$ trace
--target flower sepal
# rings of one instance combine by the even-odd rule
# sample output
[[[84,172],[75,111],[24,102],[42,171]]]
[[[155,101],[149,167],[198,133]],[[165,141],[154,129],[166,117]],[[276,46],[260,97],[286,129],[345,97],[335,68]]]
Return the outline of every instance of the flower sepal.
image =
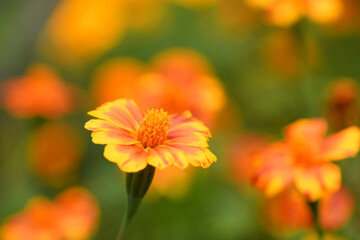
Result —
[[[155,171],[155,167],[151,166],[152,165],[147,165],[142,171],[136,172],[126,173],[126,186],[127,196],[128,200],[126,210],[121,229],[119,235],[118,239],[123,239],[125,232],[126,226],[130,223],[138,208],[142,200],[146,194],[152,182],[154,175]]]

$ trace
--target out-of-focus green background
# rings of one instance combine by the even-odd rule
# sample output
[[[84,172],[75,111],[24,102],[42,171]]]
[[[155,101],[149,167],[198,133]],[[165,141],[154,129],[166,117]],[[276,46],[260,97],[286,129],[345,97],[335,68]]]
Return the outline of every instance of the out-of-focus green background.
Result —
[[[116,165],[103,158],[103,146],[92,144],[90,133],[82,127],[90,117],[85,113],[96,107],[91,96],[91,82],[96,68],[107,60],[119,57],[133,57],[147,64],[157,53],[176,47],[188,48],[198,52],[207,58],[224,87],[231,115],[225,111],[220,113],[220,120],[212,129],[213,137],[210,141],[210,148],[219,159],[208,169],[195,168],[188,191],[183,196],[175,199],[164,196],[145,199],[129,229],[128,239],[282,239],[266,231],[261,209],[262,194],[247,184],[238,185],[231,175],[231,166],[228,152],[237,136],[249,132],[261,133],[273,139],[281,139],[283,127],[299,118],[324,117],[329,118],[329,85],[340,77],[353,78],[357,83],[360,78],[360,26],[344,31],[338,30],[336,26],[322,26],[304,18],[288,29],[262,23],[262,12],[254,12],[249,19],[241,18],[244,12],[254,10],[247,7],[241,10],[245,3],[223,6],[232,0],[221,0],[208,6],[194,8],[169,1],[162,1],[164,16],[157,24],[143,29],[127,28],[112,46],[86,61],[78,60],[74,63],[64,63],[53,58],[41,46],[45,27],[60,1],[48,1],[40,0],[26,1],[0,0],[0,81],[23,76],[27,68],[35,63],[44,63],[54,68],[65,82],[71,83],[81,89],[81,104],[77,110],[58,119],[48,120],[37,118],[20,118],[12,115],[3,106],[0,110],[0,224],[4,224],[8,216],[22,210],[33,196],[45,196],[52,199],[69,186],[80,185],[89,190],[99,202],[100,216],[97,229],[90,239],[115,239],[124,212],[126,200],[123,175]],[[31,166],[28,154],[31,135],[45,120],[70,124],[80,134],[84,149],[80,166],[72,178],[65,184],[54,186],[36,176]],[[348,239],[360,239],[360,213],[357,206],[360,200],[360,159],[356,158],[341,162],[344,183],[355,196],[355,210],[350,222],[337,233]],[[281,44],[275,46],[267,41],[272,35],[284,32],[293,37],[297,61],[294,71],[288,72],[271,64],[279,61],[286,65],[294,56],[281,50],[289,47]],[[297,239],[303,232],[298,234],[283,239]],[[309,43],[313,59],[307,60],[309,53]],[[355,114],[353,125],[358,123]],[[360,25],[360,21],[353,24]]]

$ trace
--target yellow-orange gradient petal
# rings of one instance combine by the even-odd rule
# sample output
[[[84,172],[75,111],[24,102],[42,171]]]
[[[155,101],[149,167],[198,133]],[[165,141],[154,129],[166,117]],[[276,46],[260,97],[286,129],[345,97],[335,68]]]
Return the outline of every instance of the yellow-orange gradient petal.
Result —
[[[166,143],[173,145],[184,145],[200,147],[208,147],[208,137],[211,137],[210,131],[204,124],[197,120],[192,117],[190,112],[186,112],[181,115],[174,115],[170,117],[170,124],[168,132],[167,139]]]
[[[339,160],[346,158],[353,157],[359,152],[360,142],[360,128],[353,126],[343,130],[339,132],[328,136],[324,140],[321,148],[320,157],[322,159],[330,161]]]
[[[135,133],[139,126],[139,122],[143,119],[143,115],[133,100],[121,99],[115,101],[106,103],[102,105],[95,110],[89,112],[88,114],[95,117],[105,120],[119,127],[129,131]]]
[[[148,149],[149,155],[148,160],[147,160],[149,164],[159,168],[162,169],[171,165],[172,164],[177,167],[184,169],[188,166],[188,161],[187,157],[184,152],[176,148],[170,146],[160,145],[154,148],[150,148]]]
[[[109,123],[103,120],[97,119],[91,119],[85,124],[85,128],[89,130],[93,131],[91,135],[92,137],[92,141],[96,144],[117,144],[130,145],[135,144],[140,142],[136,139],[136,134],[135,134],[124,129],[118,127],[114,124]]]
[[[292,183],[293,179],[293,169],[291,164],[293,160],[288,148],[283,142],[279,142],[271,145],[263,151],[253,155],[252,164],[253,179],[255,186],[264,191],[265,194],[270,197],[275,195],[280,192],[286,188]]]
[[[304,168],[298,168],[295,173],[295,184],[298,189],[302,193],[306,196],[309,201],[315,201],[322,197],[325,193],[337,191],[341,185],[341,172],[339,167],[330,163],[326,163],[319,166]]]
[[[294,152],[294,153],[298,155],[298,158],[307,158],[310,156],[317,154],[320,148],[321,143],[325,134],[327,130],[327,124],[325,120],[319,118],[317,119],[301,119],[289,125],[285,129],[285,136],[287,141]]]
[[[203,166],[201,167],[206,168],[208,167],[213,163],[217,161],[217,159],[215,155],[210,151],[206,148],[197,147],[182,145],[169,145],[171,146],[182,151],[186,154],[187,159],[190,164],[196,167],[199,166]]]
[[[113,144],[109,144],[105,146],[104,157],[110,161],[117,163],[120,169],[125,172],[137,172],[143,169],[147,166],[147,159],[148,155],[141,144],[128,146],[126,145]]]
[[[319,202],[319,220],[322,227],[325,231],[335,231],[341,228],[350,218],[353,212],[354,208],[354,198],[350,191],[346,187],[342,187],[339,191],[328,194]]]

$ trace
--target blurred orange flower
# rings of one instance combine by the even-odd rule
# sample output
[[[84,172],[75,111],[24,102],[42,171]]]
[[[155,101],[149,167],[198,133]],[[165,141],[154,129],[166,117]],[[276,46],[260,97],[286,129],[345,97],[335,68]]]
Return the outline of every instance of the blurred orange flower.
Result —
[[[56,184],[60,184],[69,180],[69,176],[79,167],[83,148],[80,137],[76,130],[65,124],[55,123],[49,123],[42,126],[33,133],[29,143],[29,153],[32,166],[37,175],[48,182]]]
[[[342,77],[335,80],[329,87],[327,97],[327,109],[329,118],[332,125],[337,129],[341,129],[356,123],[358,123],[360,117],[358,113],[359,112],[358,99],[359,90],[359,86],[356,80],[351,78]]]
[[[306,228],[310,229],[313,225],[314,221],[310,208],[306,201],[293,187],[284,191],[272,198],[266,200],[264,210],[267,229],[275,234],[290,234],[302,229]],[[342,227],[350,218],[354,208],[354,199],[350,192],[343,186],[341,189],[335,192],[327,193],[319,202],[318,214],[321,228],[325,231],[335,231]]]
[[[303,17],[307,17],[311,20],[317,23],[322,24],[326,24],[331,23],[339,19],[343,13],[343,4],[341,0],[315,0],[317,1],[309,0],[245,0],[249,5],[266,11],[266,21],[272,24],[284,27],[288,27],[294,24],[299,21]]]
[[[43,51],[56,59],[66,63],[77,63],[94,57],[111,48],[119,39],[123,33],[125,26],[123,15],[123,8],[120,0],[106,0],[102,1],[94,0],[64,0],[59,3],[49,20],[45,30],[44,37],[41,47],[44,47]]]
[[[9,218],[2,227],[1,232],[1,239],[6,240],[21,240],[25,239],[32,240],[61,240],[61,234],[58,230],[56,224],[56,220],[55,209],[53,205],[50,201],[45,198],[38,197],[30,200],[25,210]]]
[[[222,86],[218,79],[213,76],[210,65],[204,57],[194,51],[183,49],[174,49],[164,52],[155,57],[151,65],[145,73],[145,67],[135,60],[125,59],[113,60],[101,66],[95,75],[95,81],[93,89],[96,102],[102,103],[119,98],[129,97],[135,99],[144,109],[149,108],[159,108],[164,107],[171,113],[181,112],[189,110],[198,118],[209,125],[213,125],[219,112],[224,108],[225,102],[225,94]]]
[[[252,172],[248,170],[252,168],[252,155],[256,152],[262,149],[269,143],[269,139],[265,136],[260,134],[245,134],[237,137],[232,146],[228,149],[228,153],[229,165],[231,176],[234,181],[240,184],[247,184],[251,182]]]
[[[44,198],[40,197],[36,197],[30,200],[25,210],[10,217],[1,228],[1,239],[4,240],[55,240],[66,239],[70,240],[87,239],[92,233],[96,227],[98,215],[98,207],[96,202],[89,192],[82,188],[78,187],[74,187],[62,193],[54,203]]]
[[[51,16],[46,26],[40,43],[40,47],[43,52],[58,61],[71,64],[79,64],[95,58],[116,45],[121,39],[124,34],[129,28],[144,31],[151,31],[155,25],[163,19],[165,0],[105,0],[101,1],[95,0],[65,0],[60,2]]]
[[[4,107],[13,115],[19,117],[27,117],[40,116],[50,118],[59,117],[66,113],[70,112],[74,107],[72,91],[74,90],[72,86],[64,83],[53,69],[45,65],[38,64],[31,66],[22,78],[5,81],[1,87],[3,94],[2,99]]]
[[[359,25],[357,24],[360,20],[359,12],[360,10],[360,2],[357,0],[342,0],[343,8],[343,13],[338,20],[332,23],[331,24],[327,32],[332,35],[336,35],[350,33],[360,30]]]
[[[85,128],[92,131],[92,141],[97,144],[106,144],[104,155],[108,160],[117,163],[120,169],[125,172],[137,172],[145,168],[148,164],[161,169],[168,167],[172,165],[184,169],[190,164],[194,166],[201,166],[205,168],[209,167],[216,159],[215,155],[208,150],[208,140],[211,136],[209,129],[201,122],[192,116],[189,111],[179,115],[169,115],[162,109],[151,109],[144,115],[133,100],[124,99],[120,99],[102,105],[95,110],[89,112],[89,115],[99,118],[90,120],[85,124]]]
[[[180,198],[185,195],[188,190],[190,186],[192,175],[193,172],[191,168],[187,168],[185,171],[181,169],[172,166],[165,169],[158,169],[155,173],[154,178],[152,182],[150,190],[150,194],[152,193],[156,194],[160,196],[164,196],[169,198],[174,199]]]
[[[295,233],[300,230],[305,229],[311,229],[313,222],[313,217],[311,212],[306,202],[303,198],[298,192],[291,188],[283,192],[272,198],[266,200],[264,207],[264,215],[266,228],[271,232],[276,235],[286,235]]]
[[[253,178],[255,186],[264,191],[267,196],[273,196],[293,184],[309,201],[314,201],[319,199],[329,192],[337,191],[341,185],[341,175],[340,168],[331,162],[354,156],[358,153],[360,144],[360,131],[358,127],[353,126],[331,135],[324,137],[327,130],[327,122],[323,119],[301,119],[286,127],[285,132],[285,141],[282,141],[274,143],[253,156],[253,162],[254,174]]]
[[[55,199],[54,204],[56,205],[57,225],[59,229],[62,233],[65,239],[88,239],[93,233],[97,226],[97,221],[99,213],[98,206],[95,200],[90,193],[85,189],[81,187],[74,187],[69,189],[61,194]]]
[[[353,212],[354,208],[354,199],[350,191],[343,187],[339,191],[327,194],[319,203],[319,219],[321,227],[326,231],[335,231],[341,228],[350,218]]]
[[[98,68],[94,75],[94,82],[92,88],[92,90],[95,102],[98,105],[102,104],[106,102],[115,100],[119,98],[131,98],[138,99],[140,94],[139,95],[138,83],[139,79],[144,72],[145,68],[142,63],[135,59],[129,58],[120,58],[108,61]]]

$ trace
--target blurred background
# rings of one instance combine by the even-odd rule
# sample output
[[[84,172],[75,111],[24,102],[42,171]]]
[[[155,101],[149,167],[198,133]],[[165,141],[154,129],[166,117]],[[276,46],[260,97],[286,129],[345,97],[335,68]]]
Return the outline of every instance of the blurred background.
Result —
[[[283,138],[283,127],[300,118],[324,117],[328,122],[330,133],[359,123],[360,37],[360,2],[356,0],[88,0],[35,0],[29,1],[0,0],[0,210],[1,240],[29,239],[33,240],[56,239],[114,239],[120,226],[126,203],[124,176],[117,166],[103,158],[103,146],[92,144],[90,134],[83,126],[90,118],[86,113],[105,102],[121,98],[133,98],[141,108],[164,107],[170,114],[189,110],[211,129],[213,137],[210,142],[210,148],[218,158],[218,162],[207,169],[194,168],[157,170],[153,184],[129,229],[128,239],[313,239],[309,234],[310,216],[291,197],[268,199],[251,186],[250,155],[272,141]],[[338,162],[342,170],[345,196],[333,203],[339,211],[322,225],[332,234],[332,239],[360,239],[360,211],[357,207],[360,200],[360,158]]]

